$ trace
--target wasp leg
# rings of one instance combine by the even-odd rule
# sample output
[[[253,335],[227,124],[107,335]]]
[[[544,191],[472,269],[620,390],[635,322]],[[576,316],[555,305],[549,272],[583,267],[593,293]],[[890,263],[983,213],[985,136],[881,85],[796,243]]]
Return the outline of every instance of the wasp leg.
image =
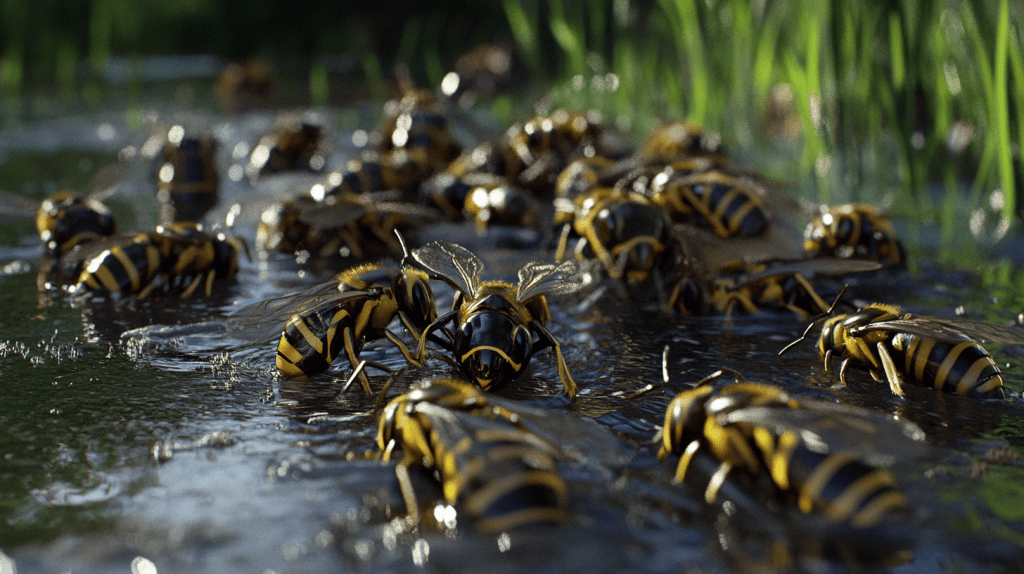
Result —
[[[216,271],[211,269],[208,274],[205,284],[205,292],[207,297],[210,297],[212,294],[212,288],[216,275]]]
[[[902,387],[902,378],[893,361],[889,353],[882,342],[878,342],[877,346],[882,365],[891,390],[895,396],[903,397],[904,393]]]
[[[407,508],[408,515],[406,521],[408,527],[412,528],[419,524],[420,519],[417,499],[412,484],[408,469],[408,464],[404,461],[397,465],[395,470],[401,492]]]
[[[399,349],[403,356],[409,363],[418,367],[423,367],[422,360],[418,362],[411,354],[406,344],[390,331],[385,329],[384,332],[386,338]]]
[[[705,492],[705,501],[710,504],[715,502],[719,491],[732,468],[732,464],[728,462],[723,462],[713,474]]]
[[[568,397],[570,401],[574,400],[577,391],[577,387],[570,374],[563,355],[560,344],[558,342],[545,327],[536,321],[531,321],[530,330],[538,335],[538,340],[534,345],[533,352],[536,352],[546,347],[550,347],[554,349],[560,379],[563,386],[563,394]]]
[[[137,296],[137,300],[142,300],[146,298],[151,293],[153,289],[159,286],[162,276],[158,274],[141,290],[139,292]]]
[[[426,350],[426,341],[434,331],[444,327],[448,323],[454,320],[458,313],[457,309],[441,316],[436,319],[420,334],[418,346],[415,355],[415,360],[409,361],[416,366],[423,367],[423,360]]]
[[[848,386],[846,382],[846,373],[850,360],[847,358],[842,361],[840,367],[839,376],[840,380],[844,387]]]
[[[681,456],[677,466],[676,473],[673,479],[673,483],[681,483],[684,481],[686,473],[693,458],[699,449],[700,445],[699,441],[695,440],[688,444]]]
[[[825,353],[823,358],[824,370],[826,373],[830,372],[830,361],[832,354],[832,350],[828,349]],[[805,334],[806,336],[806,331]]]
[[[554,256],[556,262],[564,261],[565,253],[567,249],[568,238],[571,231],[571,223],[567,223],[563,225],[559,238]]]
[[[342,333],[345,350],[353,369],[356,369],[360,362],[354,349],[352,328],[346,327]],[[373,394],[372,390],[370,387],[368,378],[364,372],[359,372],[359,378],[362,388],[369,394]],[[367,364],[377,367],[382,367],[385,371],[390,373],[392,370],[379,364],[367,362]]]

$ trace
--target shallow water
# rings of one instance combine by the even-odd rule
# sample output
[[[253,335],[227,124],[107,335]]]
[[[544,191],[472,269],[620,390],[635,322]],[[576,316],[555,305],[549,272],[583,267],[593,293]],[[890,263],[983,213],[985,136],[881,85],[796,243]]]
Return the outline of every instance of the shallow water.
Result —
[[[560,340],[580,393],[571,407],[555,395],[561,390],[552,353],[540,353],[524,376],[498,394],[501,399],[545,410],[538,430],[577,454],[559,466],[569,485],[568,523],[492,537],[479,535],[464,521],[451,526],[425,524],[412,533],[400,527],[405,511],[392,466],[376,461],[374,399],[355,387],[341,392],[349,373],[344,363],[305,384],[276,377],[273,342],[243,340],[227,328],[225,317],[248,304],[321,281],[338,267],[303,267],[286,255],[243,261],[236,283],[219,287],[211,299],[128,302],[73,300],[37,288],[41,252],[29,223],[14,218],[3,225],[9,245],[0,249],[0,384],[5,390],[0,408],[0,549],[24,572],[124,572],[140,556],[164,572],[479,571],[608,571],[651,572],[765,570],[842,571],[862,565],[900,571],[1000,571],[1024,557],[1024,463],[987,460],[989,449],[1024,446],[1022,349],[993,346],[1013,399],[984,402],[911,387],[902,401],[862,372],[851,372],[849,389],[824,369],[810,341],[779,358],[777,352],[801,333],[805,325],[791,314],[698,318],[665,315],[621,299],[611,289],[605,298],[571,296],[554,299],[551,332]],[[699,491],[672,484],[673,464],[656,460],[653,439],[671,396],[723,366],[740,370],[748,379],[775,383],[796,396],[860,406],[919,424],[933,448],[923,455],[898,458],[891,469],[915,510],[905,526],[866,540],[754,497],[730,507],[706,505]],[[82,188],[126,146],[142,147],[147,129],[131,130],[116,115],[104,114],[27,125],[2,135],[2,188],[39,200],[62,186]],[[883,273],[860,279],[853,289],[859,299],[898,302],[913,311],[951,316],[960,305],[971,318],[1007,324],[1024,308],[1015,264],[969,271],[924,258],[912,261],[911,272]],[[236,231],[252,243],[257,214],[272,200],[307,188],[313,178],[285,176],[251,186],[227,174],[273,117],[256,115],[232,119],[199,114],[198,120],[221,139],[222,204],[210,218],[218,221],[234,202],[242,207]],[[519,249],[503,249],[494,235],[480,237],[468,226],[438,225],[409,238],[414,246],[439,237],[471,247],[484,261],[486,277],[513,279],[520,264],[542,256],[529,233],[514,236]],[[111,199],[122,220],[144,229],[156,219],[155,186],[148,163],[136,161]],[[318,110],[317,119],[334,128],[328,167],[340,167],[352,149],[347,134],[373,125],[351,110]],[[390,392],[393,396],[424,376],[453,374],[446,363],[434,359],[423,372],[404,371]],[[400,369],[403,357],[391,345],[371,344],[362,356]],[[670,383],[631,401],[626,397],[662,379],[662,353],[666,349]],[[437,487],[424,475],[414,483],[421,498],[440,500]],[[842,285],[825,282],[822,296],[833,297]],[[371,370],[371,383],[378,389],[387,377]],[[845,559],[834,552],[854,554],[866,545],[865,557]]]

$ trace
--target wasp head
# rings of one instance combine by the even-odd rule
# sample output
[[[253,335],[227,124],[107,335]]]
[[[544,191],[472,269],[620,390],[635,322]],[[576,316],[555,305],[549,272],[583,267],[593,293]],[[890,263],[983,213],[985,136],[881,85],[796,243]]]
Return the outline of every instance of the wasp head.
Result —
[[[665,212],[654,205],[631,201],[616,202],[601,210],[592,223],[598,241],[608,251],[615,263],[615,269],[608,270],[615,278],[626,277],[633,280],[642,281],[648,277],[656,266],[660,255],[670,240],[671,222]]]
[[[459,326],[454,337],[454,346],[458,362],[465,373],[484,390],[493,390],[503,386],[518,376],[528,365],[532,352],[532,337],[525,325],[514,320],[506,313],[490,310],[484,310],[472,314]]]

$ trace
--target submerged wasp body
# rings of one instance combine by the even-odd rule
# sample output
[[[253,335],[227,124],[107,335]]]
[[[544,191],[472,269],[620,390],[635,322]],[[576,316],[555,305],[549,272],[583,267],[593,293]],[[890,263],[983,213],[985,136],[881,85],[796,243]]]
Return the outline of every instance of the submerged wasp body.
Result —
[[[438,207],[454,220],[467,219],[473,221],[478,229],[484,229],[493,225],[505,225],[538,228],[541,222],[540,205],[529,191],[513,185],[503,177],[484,173],[471,173],[458,178],[445,171],[427,180],[421,188],[421,195],[424,200]]]
[[[112,238],[89,245],[88,253],[96,253],[86,260],[75,290],[110,293],[125,296],[135,295],[142,300],[157,288],[185,297],[192,296],[202,285],[207,296],[211,296],[213,283],[216,279],[231,277],[237,273],[239,254],[248,249],[240,239],[222,234],[212,235],[203,231],[201,225],[194,223],[179,223],[168,226],[159,226],[154,233],[144,233],[131,237]]]
[[[827,316],[811,324],[802,337],[789,346],[800,342],[816,324],[821,323],[822,330],[817,347],[827,370],[832,356],[841,357],[840,380],[845,386],[847,366],[852,365],[867,370],[875,380],[887,381],[894,395],[903,396],[904,382],[947,392],[976,397],[1004,397],[1002,375],[993,358],[975,337],[1017,344],[1024,340],[1020,334],[1005,328],[978,322],[957,320],[907,313],[895,305],[873,303],[862,307],[854,313]]]
[[[459,506],[474,522],[475,528],[484,533],[500,532],[528,524],[563,522],[566,499],[566,486],[556,467],[559,451],[550,443],[522,427],[518,414],[491,403],[487,396],[470,383],[452,379],[436,378],[427,381],[424,385],[394,399],[386,406],[379,419],[377,442],[386,460],[390,460],[395,450],[402,450],[403,457],[396,471],[409,514],[415,524],[418,517],[418,504],[408,474],[409,467],[420,466],[436,471],[446,503]]]
[[[456,289],[452,311],[439,317],[421,333],[417,361],[422,361],[426,339],[430,334],[451,322],[455,328],[448,341],[439,341],[447,351],[451,352],[464,373],[484,390],[495,390],[516,378],[525,370],[534,354],[545,348],[553,348],[564,394],[571,399],[576,395],[576,386],[569,372],[559,343],[544,326],[552,318],[544,295],[572,293],[582,285],[574,261],[557,265],[534,262],[526,264],[519,272],[519,282],[516,286],[502,281],[482,281],[480,277],[484,266],[474,254],[455,244],[436,242],[412,251],[412,257],[435,277],[446,282]]]
[[[707,382],[718,374],[698,383],[696,388],[679,393],[667,407],[658,458],[680,455],[675,481],[682,482],[696,456],[703,452],[719,463],[705,492],[707,502],[714,503],[727,476],[754,483],[768,482],[785,504],[795,504],[802,512],[819,514],[834,522],[846,522],[856,528],[871,527],[889,515],[906,507],[906,498],[894,489],[892,476],[865,463],[875,444],[885,438],[889,444],[877,448],[897,448],[896,444],[918,449],[923,433],[913,425],[899,425],[867,411],[821,402],[796,400],[777,387],[760,383],[740,382],[716,389]]]

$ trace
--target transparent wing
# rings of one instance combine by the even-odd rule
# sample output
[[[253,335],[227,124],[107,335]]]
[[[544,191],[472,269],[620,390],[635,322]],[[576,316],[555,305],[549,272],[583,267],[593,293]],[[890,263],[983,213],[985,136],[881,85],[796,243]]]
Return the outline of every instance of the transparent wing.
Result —
[[[339,201],[332,204],[316,204],[302,209],[299,218],[302,222],[317,229],[328,229],[343,226],[356,220],[367,213],[367,209],[360,204],[347,201]]]
[[[0,191],[0,223],[6,223],[18,221],[30,221],[35,218],[36,214],[40,207],[40,203],[24,197],[14,194],[10,192]]]
[[[584,283],[581,270],[575,261],[568,260],[558,264],[532,262],[528,263],[521,268],[518,274],[519,281],[517,301],[525,301],[540,294],[565,294],[572,293],[580,289]]]
[[[279,337],[286,324],[293,316],[315,313],[329,307],[339,305],[365,297],[366,291],[338,291],[339,281],[329,281],[304,289],[284,294],[244,307],[228,317],[227,322],[240,338],[253,341],[263,341]]]
[[[1017,326],[1002,326],[976,321],[949,319],[925,315],[906,314],[900,319],[870,323],[851,330],[853,335],[871,331],[884,331],[903,332],[948,342],[960,342],[966,337],[982,342],[998,342],[1016,344],[1024,344],[1024,328]]]
[[[458,245],[444,242],[433,242],[425,246],[412,251],[412,257],[420,264],[433,273],[435,277],[444,281],[471,297],[475,297],[483,269],[483,264],[475,255],[468,250]]]
[[[877,261],[820,258],[818,259],[794,260],[779,260],[753,264],[753,268],[757,270],[741,276],[734,286],[738,288],[765,278],[782,277],[799,273],[808,279],[818,275],[844,275],[850,273],[866,272],[880,269],[884,266]]]
[[[852,406],[809,400],[799,400],[800,408],[792,408],[782,405],[770,405],[745,407],[723,413],[717,419],[720,424],[749,424],[769,429],[778,435],[787,431],[797,432],[807,447],[816,452],[827,452],[850,451],[855,452],[869,464],[891,464],[897,460],[903,460],[923,456],[929,448],[924,433],[916,424],[903,420],[893,420],[891,416]]]

